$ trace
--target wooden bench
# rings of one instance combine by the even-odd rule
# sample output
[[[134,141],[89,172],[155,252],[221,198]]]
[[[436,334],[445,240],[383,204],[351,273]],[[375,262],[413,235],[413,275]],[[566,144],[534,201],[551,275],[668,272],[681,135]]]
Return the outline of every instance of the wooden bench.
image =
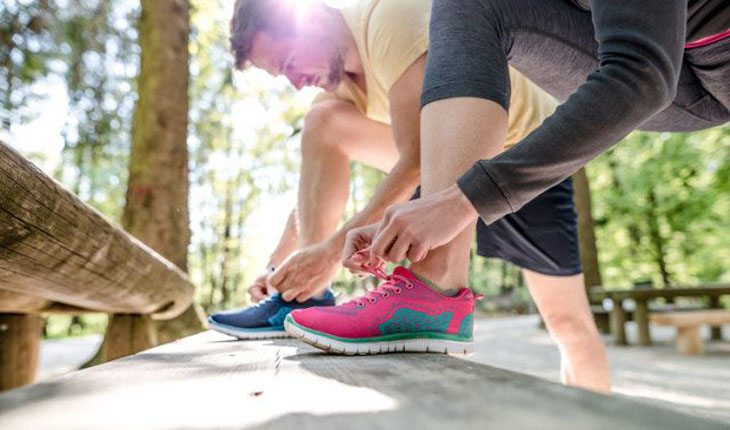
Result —
[[[700,326],[705,324],[716,327],[730,323],[730,312],[723,310],[701,310],[703,311],[679,312],[671,312],[651,314],[650,321],[655,324],[662,325],[673,326],[677,328],[677,349],[684,354],[697,355],[704,353],[704,344],[700,336]]]
[[[595,287],[590,289],[589,298],[592,303],[602,302],[607,299],[612,302],[612,308],[610,312],[610,327],[616,345],[627,345],[625,324],[630,318],[636,323],[638,331],[638,344],[644,346],[652,345],[649,326],[650,302],[660,298],[671,301],[681,297],[708,301],[709,308],[714,309],[721,308],[720,297],[730,294],[730,284],[709,284],[695,286],[673,286],[660,289],[650,288],[623,290],[617,290]],[[713,328],[712,339],[719,339],[720,332]],[[629,302],[633,302],[633,306],[627,310]]]
[[[111,314],[107,339],[102,348],[103,356],[115,358],[156,344],[151,316],[157,319],[170,319],[185,311],[192,302],[195,287],[181,270],[91,208],[4,143],[0,141],[0,391],[33,382],[36,372],[41,331],[41,314],[103,312]]]
[[[526,429],[597,430],[636,429],[649,430],[728,429],[727,425],[705,420],[618,396],[608,397],[453,357],[435,354],[395,354],[365,357],[347,357],[330,355],[292,340],[238,342],[218,333],[207,332],[125,358],[4,393],[0,397],[0,428],[5,429],[219,429],[439,429],[466,429],[515,430]]]

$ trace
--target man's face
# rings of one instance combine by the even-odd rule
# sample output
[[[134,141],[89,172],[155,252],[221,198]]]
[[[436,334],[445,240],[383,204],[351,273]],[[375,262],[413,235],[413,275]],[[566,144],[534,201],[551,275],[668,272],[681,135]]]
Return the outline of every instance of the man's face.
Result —
[[[278,37],[264,31],[260,31],[253,37],[251,53],[249,57],[251,62],[254,66],[262,69],[274,76],[285,75],[297,90],[307,86],[314,86],[322,88],[328,91],[334,91],[340,83],[344,74],[342,54],[335,43],[325,37],[314,34],[299,34],[294,36]]]

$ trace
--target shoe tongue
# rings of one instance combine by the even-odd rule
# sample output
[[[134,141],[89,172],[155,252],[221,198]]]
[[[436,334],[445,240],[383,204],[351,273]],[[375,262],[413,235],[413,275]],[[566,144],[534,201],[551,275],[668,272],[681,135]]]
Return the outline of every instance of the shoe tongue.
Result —
[[[392,271],[393,275],[401,276],[410,279],[408,280],[412,280],[420,282],[420,281],[416,275],[408,269],[402,266],[398,266]]]

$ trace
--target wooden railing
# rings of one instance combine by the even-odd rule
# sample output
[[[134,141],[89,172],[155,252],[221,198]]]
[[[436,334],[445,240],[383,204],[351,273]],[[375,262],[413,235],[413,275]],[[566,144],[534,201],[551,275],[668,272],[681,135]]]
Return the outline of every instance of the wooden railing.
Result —
[[[194,286],[181,270],[91,208],[4,143],[0,141],[0,390],[28,383],[34,377],[40,333],[40,314],[50,312],[100,312],[129,315],[148,315],[156,319],[170,319],[182,313],[192,302]]]

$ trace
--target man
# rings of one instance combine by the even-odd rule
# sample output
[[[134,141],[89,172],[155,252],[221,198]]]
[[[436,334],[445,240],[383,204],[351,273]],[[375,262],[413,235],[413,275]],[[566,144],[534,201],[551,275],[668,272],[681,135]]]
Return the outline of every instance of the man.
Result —
[[[232,40],[238,68],[250,63],[275,75],[285,74],[296,88],[316,84],[329,92],[319,97],[306,118],[302,138],[302,166],[298,214],[291,215],[281,242],[272,257],[273,275],[260,279],[252,289],[253,298],[262,298],[266,278],[278,292],[254,307],[215,315],[210,320],[213,327],[241,338],[256,337],[265,329],[280,333],[281,316],[295,307],[321,306],[332,300],[330,291],[321,295],[337,269],[348,230],[380,220],[387,206],[407,200],[418,183],[421,166],[420,96],[427,56],[429,2],[422,0],[366,0],[339,11],[315,2],[303,17],[302,10],[286,9],[291,2],[268,0],[238,0],[232,24]],[[564,354],[564,381],[600,390],[610,384],[604,350],[587,306],[580,269],[570,182],[562,182],[519,212],[488,226],[480,225],[479,253],[509,260],[525,268],[525,278],[540,310],[553,323],[549,327]],[[353,310],[367,308],[369,302],[380,327],[372,331],[379,338],[398,339],[399,344],[386,346],[408,350],[437,349],[459,352],[470,350],[472,326],[473,295],[466,289],[456,294],[445,293],[427,278],[401,267],[384,287],[392,292],[380,296],[391,300],[383,313],[376,304],[379,298],[370,296],[348,303]],[[549,115],[554,103],[514,70],[508,76],[513,89],[508,126],[494,130],[495,152],[525,136]],[[365,208],[337,232],[336,228],[348,196],[349,160],[357,160],[389,173]],[[338,327],[352,331],[341,335],[353,342],[341,352],[366,352],[354,346],[364,334],[355,326],[340,323]],[[423,256],[405,249],[401,259],[419,260]],[[318,324],[328,324],[329,315],[317,314]],[[298,233],[300,250],[292,255]],[[426,330],[402,329],[406,324]],[[274,315],[273,322],[267,322],[268,315]],[[374,342],[370,338],[360,346]]]

